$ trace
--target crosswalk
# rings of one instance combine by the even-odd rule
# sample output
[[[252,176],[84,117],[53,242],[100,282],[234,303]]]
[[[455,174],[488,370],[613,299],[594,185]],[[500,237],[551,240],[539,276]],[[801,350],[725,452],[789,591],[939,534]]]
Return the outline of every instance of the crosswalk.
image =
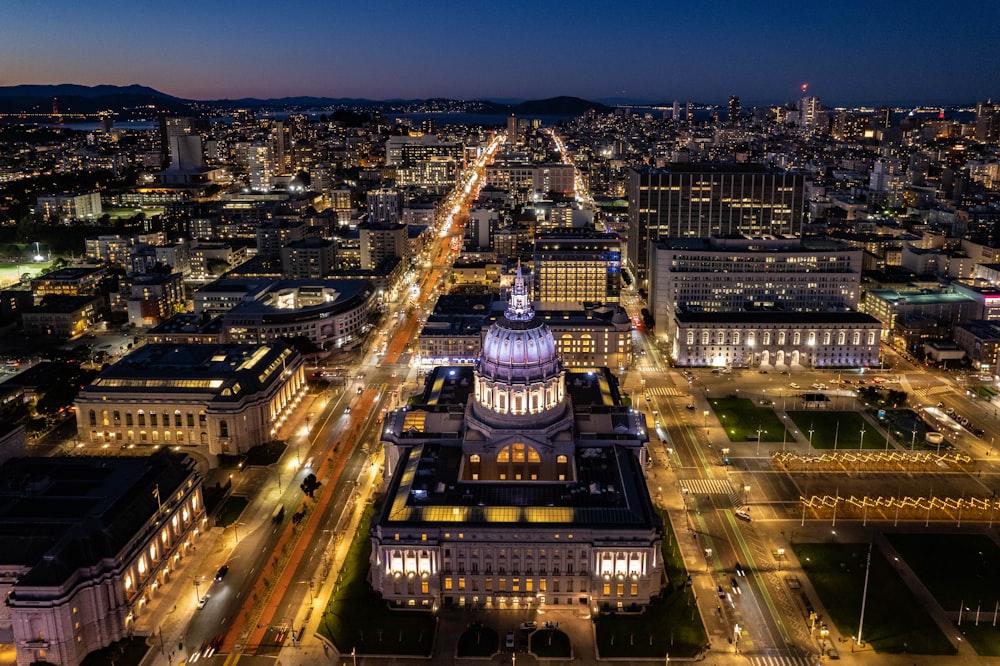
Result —
[[[922,397],[925,396],[934,396],[953,391],[952,387],[937,385],[938,386],[921,387],[913,390],[914,395]]]
[[[754,655],[744,655],[752,666],[816,666],[819,662],[818,658],[803,656]]]
[[[652,395],[668,397],[677,397],[686,395],[686,392],[674,387],[652,387],[645,390],[645,392]]]
[[[679,480],[680,485],[690,493],[696,495],[723,495],[727,496],[734,507],[742,505],[741,497],[733,486],[728,480],[718,479],[702,479],[683,479]]]

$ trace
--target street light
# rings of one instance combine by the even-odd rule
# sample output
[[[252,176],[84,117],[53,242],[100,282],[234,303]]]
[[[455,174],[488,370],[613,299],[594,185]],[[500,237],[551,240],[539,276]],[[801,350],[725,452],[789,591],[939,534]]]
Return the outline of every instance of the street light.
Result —
[[[194,579],[194,585],[196,592],[196,601],[200,604],[201,600],[199,589],[200,583],[198,579]]]
[[[704,410],[703,413],[703,425],[706,431],[706,435],[708,433],[707,422],[707,418],[709,414],[709,410]]]
[[[785,549],[783,548],[778,548],[777,551],[778,566],[778,570],[781,571],[781,561],[785,553]]]
[[[743,487],[744,493],[744,504],[749,507],[748,495],[751,488],[750,486],[745,484]]]
[[[864,424],[862,424],[860,432],[860,443],[859,448],[863,449],[863,441],[865,433],[865,431]]]

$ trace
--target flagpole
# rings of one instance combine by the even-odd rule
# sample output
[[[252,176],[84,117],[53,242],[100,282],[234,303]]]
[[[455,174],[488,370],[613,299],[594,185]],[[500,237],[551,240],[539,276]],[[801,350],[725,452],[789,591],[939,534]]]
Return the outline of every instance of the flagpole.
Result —
[[[869,578],[871,559],[872,544],[870,541],[866,565],[866,571],[863,592],[861,609],[857,639],[857,643],[860,647],[863,645],[862,632],[867,593]]]

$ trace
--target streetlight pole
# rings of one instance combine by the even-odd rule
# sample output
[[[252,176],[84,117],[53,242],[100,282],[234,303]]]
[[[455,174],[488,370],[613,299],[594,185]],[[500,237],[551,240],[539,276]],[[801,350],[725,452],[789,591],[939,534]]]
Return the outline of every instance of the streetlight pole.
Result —
[[[865,431],[864,424],[862,424],[860,432],[860,444],[859,448],[863,449],[863,441],[865,433]]]
[[[865,578],[863,590],[862,602],[857,639],[857,644],[863,647],[862,632],[866,601],[869,577],[871,559],[872,543],[870,543],[867,557]]]
[[[814,430],[813,424],[811,422],[809,431],[809,440],[810,448],[812,448],[812,442]]]
[[[196,601],[200,604],[201,600],[199,589],[200,582],[196,579],[194,581],[194,585],[196,592]]]

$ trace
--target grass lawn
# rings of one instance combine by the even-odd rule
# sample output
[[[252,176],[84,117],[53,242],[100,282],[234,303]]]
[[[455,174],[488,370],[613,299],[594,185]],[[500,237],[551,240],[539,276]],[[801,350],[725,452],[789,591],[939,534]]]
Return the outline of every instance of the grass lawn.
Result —
[[[956,612],[962,603],[974,611],[981,602],[983,609],[988,609],[990,622],[997,603],[1000,599],[1000,579],[996,575],[1000,562],[1000,549],[988,536],[972,534],[888,534],[888,539],[942,607],[949,612]]]
[[[862,638],[878,652],[941,655],[956,654],[953,647],[879,550],[873,548]],[[795,543],[792,547],[827,611],[831,614],[830,620],[845,637],[857,635],[869,545],[865,543]]]
[[[22,276],[27,273],[34,277],[43,271],[51,268],[51,261],[36,263],[22,263],[18,264],[0,263],[0,285],[4,285],[19,282]]]
[[[479,623],[474,623],[460,636],[457,647],[457,654],[458,658],[477,657],[489,657],[499,650],[499,636],[494,630]]]
[[[362,517],[338,577],[335,592],[328,602],[318,630],[333,642],[342,654],[349,653],[355,648],[359,654],[399,654],[428,656],[431,652],[436,628],[435,619],[431,612],[390,610],[380,596],[373,591],[367,579],[370,567],[371,543],[367,530],[376,509],[370,505]]]
[[[530,635],[530,651],[540,658],[563,659],[569,659],[572,655],[570,639],[567,634],[557,629],[541,629]]]
[[[887,538],[941,606],[951,614],[963,606],[969,610],[964,613],[962,625],[955,629],[961,632],[981,656],[1000,656],[1000,629],[994,626],[994,617],[1000,601],[1000,580],[994,575],[1000,562],[1000,549],[988,536],[972,534],[890,534]],[[980,610],[978,627],[976,623],[976,610]]]
[[[708,401],[731,441],[756,441],[760,427],[760,441],[779,442],[783,440],[783,427],[781,421],[770,407],[758,407],[751,400],[743,398],[713,398]]]
[[[229,526],[236,522],[250,501],[245,497],[233,495],[229,497],[223,504],[216,516],[216,525],[224,528]]]
[[[857,412],[847,411],[807,410],[786,412],[807,439],[812,428],[812,448],[817,449],[841,449],[860,449],[862,444],[860,432],[863,424],[865,432],[863,449],[885,449],[885,437]]]
[[[662,551],[666,572],[670,583],[642,614],[601,615],[597,617],[595,631],[598,650],[602,658],[644,658],[663,659],[668,653],[673,657],[693,657],[709,642],[694,600],[692,589],[684,584],[688,575],[667,515],[661,511],[665,532]]]
[[[265,466],[276,463],[287,447],[283,441],[276,440],[257,446],[253,447],[246,452],[245,465],[256,465]]]

